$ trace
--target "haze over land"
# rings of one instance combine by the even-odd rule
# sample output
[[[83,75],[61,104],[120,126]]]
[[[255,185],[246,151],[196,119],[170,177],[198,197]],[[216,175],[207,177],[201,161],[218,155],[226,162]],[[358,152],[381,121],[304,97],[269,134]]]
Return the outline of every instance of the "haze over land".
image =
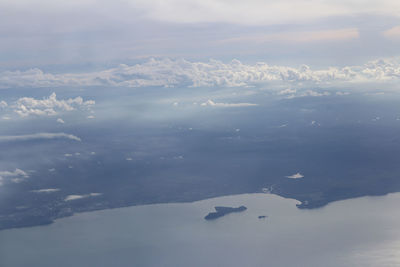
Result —
[[[379,195],[399,191],[398,173],[400,112],[398,105],[400,72],[399,45],[400,5],[395,1],[371,1],[367,4],[356,1],[282,1],[200,1],[115,1],[111,4],[104,1],[1,1],[0,6],[0,187],[0,229],[51,223],[54,219],[71,215],[76,212],[154,203],[185,202],[232,194],[266,192],[297,199],[301,208],[321,207],[332,201],[368,195]]]

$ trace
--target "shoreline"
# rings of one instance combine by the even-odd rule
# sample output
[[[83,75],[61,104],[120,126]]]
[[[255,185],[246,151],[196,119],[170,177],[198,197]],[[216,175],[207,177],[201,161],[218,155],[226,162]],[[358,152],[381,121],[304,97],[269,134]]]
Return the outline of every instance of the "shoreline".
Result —
[[[365,195],[352,197],[325,202],[324,201],[324,205],[312,205],[308,204],[304,205],[304,203],[297,199],[278,194],[272,193],[254,192],[256,193],[245,193],[224,195],[213,197],[205,198],[197,200],[191,201],[182,201],[162,202],[158,203],[138,204],[129,205],[112,207],[108,207],[102,208],[97,206],[96,208],[84,210],[80,210],[52,218],[48,218],[47,220],[43,220],[43,223],[24,224],[1,228],[0,231],[15,230],[27,228],[48,226],[53,224],[58,221],[61,220],[78,215],[89,213],[97,212],[130,208],[135,207],[158,206],[166,205],[170,205],[191,204],[208,201],[213,201],[217,199],[222,199],[226,198],[242,196],[251,195],[270,195],[284,199],[296,201],[295,205],[297,209],[302,210],[317,210],[338,202],[356,199],[367,197],[384,197],[393,194],[400,193],[400,192],[390,192],[385,194],[375,195]]]

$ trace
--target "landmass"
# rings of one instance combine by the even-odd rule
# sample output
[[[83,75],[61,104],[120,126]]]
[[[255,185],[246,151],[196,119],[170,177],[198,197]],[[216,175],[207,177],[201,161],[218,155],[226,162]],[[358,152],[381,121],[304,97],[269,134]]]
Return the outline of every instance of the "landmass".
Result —
[[[210,212],[206,217],[205,215],[205,220],[214,220],[224,216],[231,213],[246,211],[244,210],[248,209],[244,206],[236,207],[237,208],[232,207],[228,207],[219,206],[215,207],[216,212]]]
[[[80,142],[64,140],[31,140],[7,142],[0,142],[0,175],[2,179],[0,190],[0,230],[49,224],[58,219],[82,212],[151,204],[170,203],[184,203],[231,195],[259,193],[268,193],[298,200],[298,209],[310,209],[322,207],[334,201],[366,196],[377,196],[400,191],[400,165],[398,159],[400,152],[400,125],[393,115],[399,113],[398,98],[375,102],[366,101],[361,94],[354,99],[333,98],[297,98],[259,106],[255,113],[247,113],[238,119],[238,114],[222,109],[211,124],[200,123],[198,128],[192,128],[194,121],[203,122],[204,117],[191,117],[189,121],[172,120],[167,123],[139,122],[132,124],[118,118],[85,124],[65,130],[78,136],[85,141]],[[376,112],[378,109],[383,120],[372,122],[367,111]],[[281,128],[270,127],[278,123],[276,117],[291,126]],[[324,124],[310,126],[309,122],[315,119],[316,113]],[[130,96],[130,100],[140,99],[138,106],[143,100],[143,94]],[[110,99],[108,88],[104,88],[102,99]],[[226,129],[243,129],[239,132]],[[8,135],[6,127],[2,135]]]

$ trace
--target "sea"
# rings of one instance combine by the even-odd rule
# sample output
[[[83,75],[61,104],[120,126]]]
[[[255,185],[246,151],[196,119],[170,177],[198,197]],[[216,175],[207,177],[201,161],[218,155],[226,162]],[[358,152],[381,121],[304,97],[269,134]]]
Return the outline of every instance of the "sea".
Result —
[[[0,267],[35,266],[41,267],[100,266],[165,266],[171,267],[188,266],[309,266],[400,266],[400,192],[383,196],[357,198],[334,202],[324,207],[310,210],[297,208],[298,201],[271,194],[260,193],[226,196],[189,203],[171,203],[128,207],[77,214],[71,217],[60,219],[50,225],[0,231]],[[237,207],[243,205],[248,209],[239,213],[232,213],[213,221],[208,221],[203,218],[217,206]]]

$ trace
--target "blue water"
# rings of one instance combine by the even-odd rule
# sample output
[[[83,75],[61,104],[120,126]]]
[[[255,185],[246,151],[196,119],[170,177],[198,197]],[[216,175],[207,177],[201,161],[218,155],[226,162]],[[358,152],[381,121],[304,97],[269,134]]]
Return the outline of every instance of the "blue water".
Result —
[[[237,195],[206,200],[192,203],[149,205],[85,213],[58,220],[53,225],[0,231],[0,266],[8,267],[21,266],[152,266],[394,266],[400,266],[400,215],[398,211],[400,193],[379,197],[367,197],[336,202],[320,209],[312,210],[300,210],[295,207],[297,201],[268,194]],[[207,221],[202,218],[217,205],[234,206],[244,205],[248,208],[245,212],[230,214],[215,221]],[[261,215],[267,215],[267,219],[257,219]]]

